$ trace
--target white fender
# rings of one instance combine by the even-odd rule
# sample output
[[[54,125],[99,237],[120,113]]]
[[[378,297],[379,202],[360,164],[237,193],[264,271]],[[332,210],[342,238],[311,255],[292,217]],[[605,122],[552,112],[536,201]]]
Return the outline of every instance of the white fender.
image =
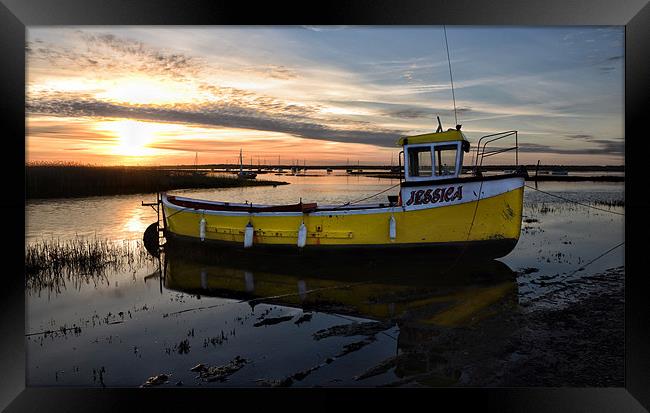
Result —
[[[244,248],[248,248],[252,247],[253,243],[254,228],[251,222],[249,222],[245,228],[244,244]]]
[[[305,224],[302,222],[299,228],[298,233],[297,247],[302,248],[306,245],[307,231]]]
[[[396,237],[396,223],[395,219],[393,215],[391,215],[389,222],[389,236],[391,240],[394,240]]]
[[[206,228],[206,221],[204,217],[202,217],[200,221],[199,230],[199,232],[200,240],[203,241],[205,240]]]

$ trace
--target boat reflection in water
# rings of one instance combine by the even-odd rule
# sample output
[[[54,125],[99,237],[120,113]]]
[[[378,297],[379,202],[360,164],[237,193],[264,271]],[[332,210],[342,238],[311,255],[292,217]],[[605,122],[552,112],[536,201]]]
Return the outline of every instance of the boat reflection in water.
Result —
[[[316,262],[268,257],[254,260],[220,256],[191,256],[167,253],[164,257],[164,286],[168,289],[194,294],[242,300],[253,306],[262,303],[301,308],[305,312],[319,312],[357,317],[384,323],[383,332],[397,326],[397,342],[396,357],[385,364],[383,373],[392,368],[398,378],[432,372],[441,360],[440,338],[444,337],[448,344],[450,331],[461,332],[475,329],[482,321],[494,315],[512,312],[517,304],[516,274],[504,263],[494,260],[469,263],[435,261],[429,256],[414,256],[396,261],[376,258],[363,264],[342,261]],[[445,360],[447,372],[433,376],[435,385],[456,383],[460,373]],[[506,323],[499,324],[497,333],[505,337],[509,327]],[[463,337],[455,337],[451,342],[463,342]],[[377,375],[383,370],[379,365]],[[372,334],[380,332],[376,328]]]

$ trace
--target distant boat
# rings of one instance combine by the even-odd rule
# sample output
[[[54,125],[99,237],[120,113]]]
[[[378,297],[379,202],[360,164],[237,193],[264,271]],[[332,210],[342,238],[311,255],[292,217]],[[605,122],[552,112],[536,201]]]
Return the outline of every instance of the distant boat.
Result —
[[[257,175],[255,172],[247,171],[241,171],[238,173],[238,177],[241,179],[255,179]]]
[[[333,169],[331,168],[327,168],[326,171],[328,174],[332,173],[333,171]]]
[[[238,178],[243,179],[255,179],[257,175],[255,172],[249,171],[244,171],[243,168],[243,160],[242,151],[240,148],[240,170],[238,173]]]
[[[198,152],[195,153],[195,158],[193,175],[198,176],[202,176],[207,175],[208,171],[199,171],[198,168]]]

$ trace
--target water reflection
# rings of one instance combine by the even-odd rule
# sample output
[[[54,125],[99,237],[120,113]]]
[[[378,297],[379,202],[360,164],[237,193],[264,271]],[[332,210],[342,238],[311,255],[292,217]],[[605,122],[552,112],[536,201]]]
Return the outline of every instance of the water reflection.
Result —
[[[148,225],[146,219],[150,217],[149,211],[147,211],[142,208],[137,208],[127,212],[123,229],[124,232],[137,233],[142,234]]]
[[[377,320],[397,318],[439,325],[459,325],[480,316],[484,308],[505,299],[516,299],[516,274],[505,264],[496,260],[465,263],[444,263],[439,265],[420,255],[405,261],[386,260],[351,266],[342,263],[310,265],[314,260],[304,259],[289,263],[282,259],[267,258],[266,262],[213,258],[168,254],[164,256],[164,286],[169,289],[194,295],[241,299],[255,305],[262,302],[273,303],[316,311],[335,311]]]
[[[349,324],[347,329],[328,328],[319,333],[324,337],[335,336],[366,336],[364,340],[352,343],[360,348],[374,341],[377,334],[395,334],[396,345],[395,356],[361,374],[359,378],[364,379],[392,371],[397,378],[426,376],[429,385],[453,384],[458,378],[456,371],[436,371],[437,366],[450,365],[440,355],[435,346],[448,346],[449,332],[460,333],[466,328],[472,328],[484,319],[496,314],[505,319],[504,314],[517,309],[517,291],[516,274],[505,264],[496,260],[465,263],[436,263],[424,255],[398,261],[384,259],[365,264],[350,265],[336,261],[314,263],[310,260],[298,260],[292,263],[284,259],[246,260],[166,254],[164,258],[164,288],[189,294],[242,300],[252,307],[262,303],[302,309],[304,313],[327,313],[360,318],[361,322]],[[501,325],[504,332],[509,330],[508,325]]]

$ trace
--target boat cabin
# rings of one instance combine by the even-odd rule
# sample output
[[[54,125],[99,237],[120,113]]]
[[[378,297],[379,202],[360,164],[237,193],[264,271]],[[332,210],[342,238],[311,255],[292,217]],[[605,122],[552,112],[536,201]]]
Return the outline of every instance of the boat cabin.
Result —
[[[404,180],[407,182],[426,181],[455,178],[461,174],[463,162],[463,152],[469,152],[469,142],[460,130],[450,129],[446,131],[399,138],[398,145],[403,146],[404,164]]]

